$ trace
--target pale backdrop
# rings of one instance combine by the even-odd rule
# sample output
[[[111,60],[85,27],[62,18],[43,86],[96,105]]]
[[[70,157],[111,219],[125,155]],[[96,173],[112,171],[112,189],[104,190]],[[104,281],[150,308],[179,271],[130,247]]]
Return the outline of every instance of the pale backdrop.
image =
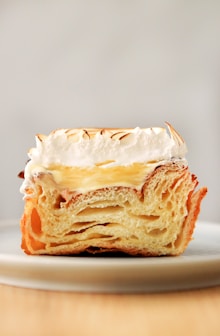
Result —
[[[219,113],[220,105],[219,85],[220,77],[220,1],[196,1],[192,0],[158,1],[95,0],[87,1],[11,1],[1,0],[0,5],[0,102],[1,120],[0,127],[1,159],[0,170],[1,182],[0,205],[0,219],[20,217],[23,209],[22,195],[18,192],[21,182],[17,177],[17,173],[24,168],[27,150],[34,145],[34,134],[39,133],[47,133],[55,128],[66,127],[134,127],[163,126],[164,121],[169,121],[185,138],[189,151],[187,156],[191,169],[199,178],[201,185],[208,185],[209,192],[203,204],[200,220],[220,221],[219,191],[220,187],[219,171],[220,163],[219,149],[220,141]]]

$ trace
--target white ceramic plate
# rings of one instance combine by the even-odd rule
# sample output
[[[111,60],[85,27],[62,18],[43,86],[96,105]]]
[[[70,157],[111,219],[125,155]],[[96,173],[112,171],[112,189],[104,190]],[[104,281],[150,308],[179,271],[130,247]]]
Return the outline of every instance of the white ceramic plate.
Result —
[[[23,253],[20,248],[20,242],[21,238],[20,234],[18,221],[0,221],[0,283],[29,288],[33,288],[49,290],[59,290],[87,292],[125,293],[126,292],[158,292],[172,290],[179,290],[208,287],[218,285],[220,285],[220,224],[205,222],[197,222],[194,238],[183,255],[176,257],[137,258],[127,257],[64,257],[42,256],[28,256]]]

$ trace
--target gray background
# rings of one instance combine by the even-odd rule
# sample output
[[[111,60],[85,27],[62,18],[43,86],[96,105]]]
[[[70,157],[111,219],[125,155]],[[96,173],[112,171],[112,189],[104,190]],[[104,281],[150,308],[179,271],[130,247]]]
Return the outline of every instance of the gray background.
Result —
[[[189,150],[187,157],[191,170],[199,177],[200,185],[207,185],[210,191],[203,203],[200,219],[211,221],[220,221],[219,198],[220,181],[219,176],[219,147],[220,143],[219,122],[220,97],[219,93],[220,71],[220,1],[189,1],[185,0],[165,1],[118,1],[114,0],[100,1],[5,1],[1,0],[0,5],[0,92],[1,130],[0,134],[1,154],[0,174],[1,178],[0,209],[0,219],[19,218],[23,209],[23,203],[19,188],[22,181],[17,178],[17,173],[24,168],[27,157],[27,150],[35,144],[34,137],[36,133],[48,133],[55,128],[66,127],[140,127],[163,126],[165,121],[169,121],[181,134],[185,139]]]

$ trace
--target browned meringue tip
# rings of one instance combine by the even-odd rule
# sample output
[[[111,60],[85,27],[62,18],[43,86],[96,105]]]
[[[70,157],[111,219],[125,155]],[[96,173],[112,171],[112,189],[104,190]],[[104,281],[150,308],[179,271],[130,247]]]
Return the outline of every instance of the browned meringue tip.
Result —
[[[36,134],[36,139],[37,137],[39,141],[43,142],[47,137],[46,135],[42,134]]]
[[[181,136],[174,128],[170,123],[166,122],[165,123],[168,129],[170,134],[174,141],[180,145],[184,144],[185,142],[183,138]]]

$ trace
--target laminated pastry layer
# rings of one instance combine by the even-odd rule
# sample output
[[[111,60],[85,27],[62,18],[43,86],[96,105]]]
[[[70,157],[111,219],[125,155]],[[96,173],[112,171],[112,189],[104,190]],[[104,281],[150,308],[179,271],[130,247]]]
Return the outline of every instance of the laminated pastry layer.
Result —
[[[191,239],[196,219],[199,213],[201,200],[206,194],[206,188],[196,189],[198,182],[195,176],[191,174],[186,166],[174,163],[170,163],[156,168],[148,175],[140,190],[129,187],[116,186],[98,189],[84,193],[75,192],[68,189],[58,187],[55,181],[48,183],[51,176],[47,174],[38,175],[34,181],[34,190],[30,190],[30,197],[26,198],[25,212],[21,221],[22,236],[22,247],[27,254],[51,254],[55,255],[70,254],[78,254],[83,252],[98,253],[108,251],[119,251],[133,255],[151,256],[162,255],[177,255],[182,253]]]

